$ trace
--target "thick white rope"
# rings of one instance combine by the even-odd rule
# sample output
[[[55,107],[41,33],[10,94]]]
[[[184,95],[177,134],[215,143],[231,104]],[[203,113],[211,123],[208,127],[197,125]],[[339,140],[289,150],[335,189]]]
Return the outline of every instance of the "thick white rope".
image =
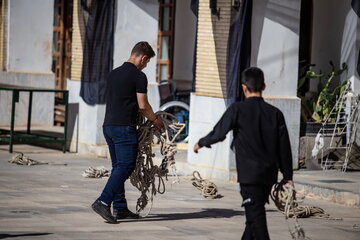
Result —
[[[203,197],[206,198],[212,199],[219,198],[222,196],[218,194],[218,190],[216,185],[212,182],[211,182],[207,179],[202,178],[199,172],[198,171],[194,171],[193,174],[193,178],[191,179],[192,183],[193,186],[200,190]]]
[[[110,173],[108,169],[107,170],[104,166],[100,166],[98,167],[90,167],[83,172],[82,175],[83,177],[90,178],[96,178],[109,177],[110,175]]]
[[[310,217],[314,218],[332,220],[343,220],[340,218],[333,218],[320,207],[303,205],[299,205],[305,197],[300,195],[291,184],[277,183],[272,188],[270,195],[276,206],[285,216],[292,239],[310,239],[305,236],[305,231],[300,225],[297,219]],[[293,230],[291,228],[289,222],[290,217],[295,221]]]
[[[176,117],[166,112],[157,112],[156,114],[163,120],[164,126],[163,131],[160,131],[155,128],[150,121],[140,123],[138,129],[138,139],[139,143],[136,167],[131,176],[130,179],[131,184],[137,188],[141,193],[140,197],[138,199],[136,207],[136,212],[139,213],[145,209],[149,201],[151,202],[151,206],[148,211],[144,216],[146,216],[150,213],[152,206],[153,198],[157,193],[162,194],[166,191],[163,177],[167,177],[169,171],[168,168],[171,167],[177,179],[175,164],[176,145],[174,143],[175,139],[181,132],[185,128],[185,124],[179,123]],[[154,164],[153,159],[155,155],[152,151],[152,143],[155,135],[159,140],[161,145],[160,152],[163,157],[161,164],[159,166]],[[157,185],[156,182],[156,177],[157,179]]]
[[[40,161],[32,159],[30,159],[30,157],[23,154],[24,153],[20,153],[15,155],[14,155],[11,160],[8,161],[8,162],[20,165],[26,165],[30,166],[35,165],[67,165],[66,163],[56,162],[50,162]]]
[[[302,203],[305,197],[300,195],[295,189],[293,185],[287,184],[279,183],[274,185],[271,191],[271,197],[278,209],[285,214],[286,217],[289,218],[295,216],[299,218],[305,218],[309,217],[321,219],[336,220],[343,220],[340,218],[333,218],[320,207],[304,205],[299,205],[299,203]]]

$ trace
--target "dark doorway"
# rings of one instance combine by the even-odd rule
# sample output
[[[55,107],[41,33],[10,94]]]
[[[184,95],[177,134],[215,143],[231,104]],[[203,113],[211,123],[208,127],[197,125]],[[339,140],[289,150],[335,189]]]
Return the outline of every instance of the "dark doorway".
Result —
[[[309,64],[311,63],[311,50],[312,40],[311,42],[312,36],[312,26],[313,4],[313,0],[301,0],[300,27],[300,32],[299,55],[299,71]],[[301,86],[299,86],[298,93],[301,96],[305,96],[305,94],[309,89],[309,80],[305,80],[307,81]]]

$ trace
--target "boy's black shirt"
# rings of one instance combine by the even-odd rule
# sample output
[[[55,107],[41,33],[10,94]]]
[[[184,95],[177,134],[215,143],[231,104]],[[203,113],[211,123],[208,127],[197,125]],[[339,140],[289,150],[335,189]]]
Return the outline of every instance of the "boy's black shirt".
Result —
[[[104,124],[102,125],[115,126],[123,125],[132,126],[136,125],[136,120],[139,108],[138,109],[138,105],[136,93],[147,93],[147,78],[145,74],[141,71],[133,64],[129,62],[125,62],[123,65],[111,71],[108,78],[107,82],[106,99],[106,110]]]
[[[293,176],[291,148],[287,129],[284,117],[281,111],[275,107],[267,103],[260,97],[250,97],[241,102],[237,102],[233,104],[228,108],[214,128],[208,135],[199,140],[199,145],[208,147],[212,144],[225,139],[228,132],[233,130],[234,137],[233,144],[235,148],[236,156],[236,163],[238,175],[238,182],[245,184],[272,184],[277,182],[278,169],[282,172],[284,179],[291,180]]]

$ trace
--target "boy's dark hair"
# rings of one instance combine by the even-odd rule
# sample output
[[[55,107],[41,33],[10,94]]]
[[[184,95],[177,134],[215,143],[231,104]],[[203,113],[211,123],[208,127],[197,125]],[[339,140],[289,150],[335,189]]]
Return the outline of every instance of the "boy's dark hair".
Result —
[[[131,55],[135,55],[137,56],[142,55],[149,56],[147,57],[151,58],[155,56],[155,53],[149,43],[145,41],[140,41],[142,42],[138,42],[133,48],[131,52]]]
[[[246,69],[242,72],[242,79],[241,77],[242,84],[246,85],[249,91],[252,92],[261,92],[263,89],[265,85],[264,80],[264,75],[263,71],[259,68],[255,67],[251,67]]]

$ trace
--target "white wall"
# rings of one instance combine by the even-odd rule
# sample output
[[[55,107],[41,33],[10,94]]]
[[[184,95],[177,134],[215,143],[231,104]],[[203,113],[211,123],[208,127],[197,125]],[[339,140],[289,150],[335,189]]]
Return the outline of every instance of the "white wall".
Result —
[[[354,85],[353,87],[357,93],[360,93],[360,76],[358,72],[357,72],[355,68],[354,69]],[[356,45],[355,50],[357,52],[359,52],[360,48],[360,20],[358,17],[357,21],[356,42],[355,47]],[[356,59],[358,59],[359,58],[355,58],[356,64],[358,63]]]
[[[193,77],[192,74],[193,60],[195,40],[196,28],[197,20],[194,14],[190,9],[191,0],[181,0],[176,2],[175,26],[174,55],[173,75],[173,79],[188,80],[190,85]]]
[[[21,86],[40,88],[54,88],[55,81],[54,80],[54,74],[40,74],[22,73],[6,72],[0,71],[0,83]],[[54,99],[54,93],[33,93],[32,117],[31,118],[32,126],[39,125],[53,125]],[[20,92],[19,101],[15,107],[15,126],[26,126],[28,116],[29,96],[29,92]],[[11,115],[12,91],[0,91],[0,126],[10,126]]]
[[[26,0],[9,0],[9,23],[8,54],[8,69],[14,71],[37,72],[51,73],[52,55],[53,18],[54,5],[54,1],[44,0],[34,0],[30,1]]]
[[[140,41],[147,41],[152,47],[156,54],[157,48],[158,16],[158,0],[152,0],[143,1],[139,0],[118,0],[117,5],[117,16],[115,32],[114,61],[114,68],[120,65],[129,58],[131,50],[136,43]],[[149,82],[156,82],[156,55],[149,63],[144,71],[148,78]]]
[[[114,68],[116,68],[129,58],[131,50],[136,43],[140,41],[147,41],[152,47],[155,53],[157,52],[158,15],[159,9],[158,0],[118,0],[117,5],[117,15],[115,32],[114,61]],[[157,55],[148,63],[147,67],[143,70],[147,77],[149,82],[148,91],[149,89],[148,95],[150,104],[152,105],[155,111],[159,109],[159,96],[156,81],[156,61]]]
[[[47,0],[35,0],[31,1],[23,0],[9,0],[8,17],[5,21],[8,21],[7,54],[6,65],[8,72],[0,71],[0,83],[22,86],[42,88],[54,88],[55,82],[54,75],[51,71],[52,57],[53,14],[54,2]],[[32,116],[32,125],[53,125],[54,93],[34,93],[33,97]],[[21,92],[19,100],[16,104],[15,121],[16,126],[26,126],[28,113],[29,97],[28,93]],[[0,91],[0,125],[6,126],[10,125],[12,92]]]
[[[342,79],[350,79],[352,85],[352,89],[355,93],[360,94],[360,77],[357,71],[358,57],[360,46],[360,21],[358,17],[354,11],[349,8],[346,17],[344,25],[344,29],[342,37],[341,54],[341,62],[345,62],[348,66],[348,71],[342,75]],[[356,143],[360,146],[360,127],[358,127],[356,138]]]
[[[348,70],[342,75],[342,79],[351,79],[352,83],[353,83],[352,87],[355,92],[360,94],[360,84],[359,77],[357,74],[356,70],[358,58],[359,49],[360,41],[360,22],[355,12],[351,8],[349,4],[343,27],[343,29],[340,52],[340,62],[345,62],[348,66]]]
[[[299,33],[300,9],[300,0],[259,0],[253,2],[252,29],[252,55],[251,64],[259,67],[263,70],[266,77],[265,81],[267,86],[265,93],[264,91],[265,96],[296,96],[298,72]]]

